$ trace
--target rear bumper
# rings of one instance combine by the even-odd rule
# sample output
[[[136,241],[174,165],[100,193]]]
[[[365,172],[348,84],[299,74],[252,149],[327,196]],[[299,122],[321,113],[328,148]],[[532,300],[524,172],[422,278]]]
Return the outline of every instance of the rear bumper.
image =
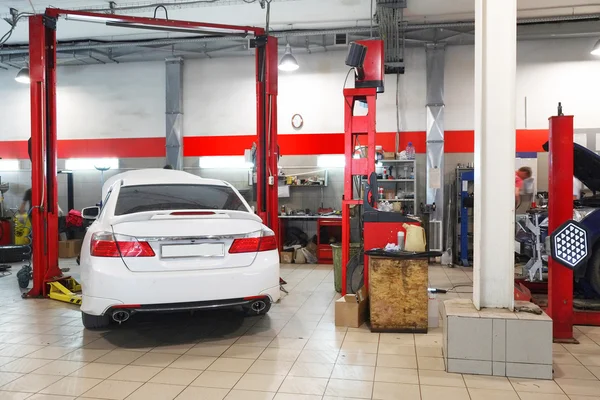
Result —
[[[126,305],[114,306],[108,309],[107,313],[111,314],[113,312],[119,310],[126,310],[132,313],[155,312],[175,312],[195,310],[207,310],[223,308],[229,308],[239,306],[248,306],[256,301],[262,301],[266,303],[271,303],[271,298],[267,295],[261,295],[248,298],[228,299],[224,300],[208,301],[184,303],[161,304],[147,305]]]
[[[279,260],[277,252],[266,252],[249,267],[191,271],[155,272],[132,272],[125,267],[120,259],[92,259],[91,265],[82,264],[81,276],[82,280],[83,298],[81,309],[84,313],[92,315],[102,315],[112,308],[123,308],[140,305],[140,311],[169,306],[176,309],[171,311],[234,306],[243,304],[219,305],[229,302],[240,303],[239,299],[244,299],[259,296],[267,296],[272,303],[278,301],[280,296],[279,285]],[[153,311],[170,311],[163,309]]]

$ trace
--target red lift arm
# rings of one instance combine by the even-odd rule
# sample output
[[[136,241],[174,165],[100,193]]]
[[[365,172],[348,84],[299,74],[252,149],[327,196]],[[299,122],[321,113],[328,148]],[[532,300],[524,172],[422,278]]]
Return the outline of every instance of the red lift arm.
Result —
[[[57,188],[56,67],[56,22],[60,16],[85,22],[97,22],[112,26],[183,32],[190,33],[245,36],[252,33],[255,37],[256,55],[257,131],[257,211],[266,225],[275,231],[275,237],[279,239],[278,230],[277,166],[278,153],[277,136],[277,39],[266,35],[263,28],[185,21],[105,14],[49,8],[43,15],[32,16],[29,20],[30,83],[31,99],[32,176],[33,286],[26,296],[33,297],[48,295],[48,282],[63,278],[58,265],[58,201]]]

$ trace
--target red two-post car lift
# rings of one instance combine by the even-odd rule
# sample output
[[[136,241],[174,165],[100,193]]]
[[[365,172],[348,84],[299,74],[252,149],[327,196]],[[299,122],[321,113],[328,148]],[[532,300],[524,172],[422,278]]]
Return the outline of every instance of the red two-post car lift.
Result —
[[[256,50],[257,146],[256,158],[257,180],[257,212],[265,224],[275,231],[275,237],[278,238],[278,211],[277,180],[269,177],[276,177],[278,154],[277,129],[278,53],[277,39],[266,32],[264,28],[185,21],[105,14],[49,8],[41,15],[35,15],[29,18],[29,47],[32,155],[32,179],[33,285],[26,297],[48,296],[50,283],[67,279],[61,272],[58,263],[58,228],[56,82],[57,51],[56,30],[58,17],[65,17],[78,21],[102,23],[112,26],[182,32],[201,35],[218,35],[253,36],[253,43]]]

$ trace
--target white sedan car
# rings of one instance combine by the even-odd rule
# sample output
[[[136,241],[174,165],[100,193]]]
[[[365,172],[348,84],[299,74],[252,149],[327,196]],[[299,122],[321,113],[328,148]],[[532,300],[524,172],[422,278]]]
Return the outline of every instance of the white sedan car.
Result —
[[[279,257],[275,234],[262,223],[236,189],[225,181],[205,179],[182,171],[157,169],[127,171],[114,177],[105,186],[106,195],[101,208],[91,207],[83,210],[84,218],[97,217],[87,231],[81,252],[81,273],[83,296],[81,309],[84,327],[91,329],[106,327],[112,322],[124,323],[134,312],[165,312],[241,306],[250,314],[265,314],[279,297]]]

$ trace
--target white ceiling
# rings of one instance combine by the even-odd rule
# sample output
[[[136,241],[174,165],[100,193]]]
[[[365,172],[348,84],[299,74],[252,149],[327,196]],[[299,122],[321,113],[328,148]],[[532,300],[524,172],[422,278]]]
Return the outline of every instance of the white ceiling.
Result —
[[[370,0],[273,0],[271,8],[271,27],[275,30],[298,29],[321,29],[370,25]],[[265,26],[265,12],[257,3],[247,4],[241,0],[218,0],[213,2],[169,9],[169,19],[177,19],[243,25]],[[427,22],[473,20],[475,0],[408,0],[408,7],[405,13],[408,22]],[[104,25],[60,20],[57,34],[59,40],[96,38],[111,39],[128,39],[170,36],[165,33],[149,33],[130,29],[108,27]],[[582,14],[600,12],[600,2],[593,3],[582,0],[519,0],[519,18],[559,15]],[[108,0],[30,0],[37,13],[50,6],[71,9],[108,7]],[[22,12],[32,12],[32,7],[29,0],[0,0],[0,15],[6,16],[11,6]],[[25,43],[29,40],[26,20],[22,18],[8,43]],[[144,5],[152,3],[176,3],[178,0],[116,0],[117,6]],[[121,11],[129,15],[152,16],[153,11]],[[8,24],[0,20],[0,36],[9,28]],[[157,15],[161,18],[165,14],[160,10]]]

